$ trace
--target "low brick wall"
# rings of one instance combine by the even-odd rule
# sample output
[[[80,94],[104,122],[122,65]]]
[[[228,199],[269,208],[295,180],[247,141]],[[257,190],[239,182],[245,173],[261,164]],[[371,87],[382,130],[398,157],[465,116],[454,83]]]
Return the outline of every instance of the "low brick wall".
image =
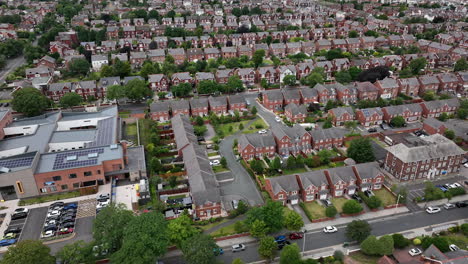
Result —
[[[365,213],[365,211],[361,211],[361,212],[354,214],[348,214],[340,213],[340,216],[343,217],[351,217],[361,215]]]
[[[189,188],[180,188],[182,189],[178,189],[166,190],[158,191],[158,194],[161,195],[169,195],[183,193],[187,193],[189,192]]]
[[[324,218],[316,219],[311,220],[312,223],[325,222],[325,221],[334,220],[335,218],[336,217],[332,217],[328,218]]]
[[[404,207],[407,205],[403,204],[399,204],[397,205],[389,205],[384,207],[384,209],[393,209],[399,207]]]

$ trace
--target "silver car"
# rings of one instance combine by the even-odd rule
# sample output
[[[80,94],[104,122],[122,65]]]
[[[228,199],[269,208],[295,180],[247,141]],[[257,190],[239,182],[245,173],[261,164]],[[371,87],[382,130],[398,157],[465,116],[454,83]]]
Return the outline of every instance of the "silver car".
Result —
[[[232,248],[232,252],[237,252],[244,251],[246,247],[245,246],[244,244],[235,244],[237,245],[233,245]]]

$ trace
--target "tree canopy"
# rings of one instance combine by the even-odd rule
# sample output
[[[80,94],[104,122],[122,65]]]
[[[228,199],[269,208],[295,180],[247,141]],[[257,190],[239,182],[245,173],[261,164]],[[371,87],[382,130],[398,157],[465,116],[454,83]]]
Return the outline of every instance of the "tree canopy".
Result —
[[[214,255],[213,250],[218,247],[212,237],[208,235],[204,234],[199,234],[194,236],[190,239],[183,242],[181,250],[182,250],[184,258],[188,264],[210,264],[214,263]]]
[[[118,85],[113,85],[107,88],[106,97],[111,100],[113,100],[125,98],[126,95],[124,86]]]
[[[304,223],[302,217],[298,213],[294,211],[290,211],[285,217],[284,222],[284,226],[289,230],[293,230],[297,231],[301,229],[304,225]]]
[[[77,75],[85,75],[89,72],[91,65],[86,59],[79,58],[75,58],[74,60],[73,58],[69,64],[69,70],[70,74]]]
[[[274,238],[270,236],[264,236],[264,237],[260,239],[258,250],[259,254],[262,258],[268,259],[272,259],[277,249],[277,244]]]
[[[93,247],[92,243],[87,243],[82,240],[79,240],[73,243],[65,245],[55,256],[63,262],[61,263],[68,264],[94,263],[94,256]]]
[[[134,100],[140,100],[150,95],[151,95],[151,91],[147,86],[145,82],[145,81],[135,78],[127,83],[124,87],[125,87],[125,91],[127,98]]]
[[[360,243],[366,239],[371,233],[371,227],[368,223],[367,221],[361,220],[354,220],[346,226],[346,235],[348,239],[355,240],[359,242]]]
[[[33,263],[36,264],[55,264],[55,257],[50,254],[50,248],[38,240],[25,240],[19,242],[15,245],[8,248],[7,252],[3,256],[3,258],[0,263],[5,264]]]
[[[372,146],[369,138],[360,137],[351,141],[350,145],[347,151],[348,157],[352,158],[354,160],[358,163],[362,163],[374,161],[376,159],[375,158]]]
[[[42,114],[47,108],[50,104],[49,99],[44,96],[40,91],[31,87],[23,88],[14,92],[13,94],[12,107],[14,111],[20,112],[27,116],[34,116]]]
[[[69,108],[80,105],[83,101],[83,100],[82,96],[74,92],[70,92],[68,93],[67,93],[60,98],[60,104],[62,107]]]
[[[281,230],[283,226],[284,216],[283,217],[284,212],[283,207],[280,202],[277,202],[269,200],[264,206],[252,208],[247,215],[246,223],[250,225],[256,220],[260,220],[264,222],[268,228],[268,232],[275,232]]]
[[[193,226],[192,225],[192,221],[188,215],[184,214],[169,222],[168,227],[168,232],[170,241],[179,247],[181,247],[182,243],[186,240],[194,236],[199,233],[197,229]]]

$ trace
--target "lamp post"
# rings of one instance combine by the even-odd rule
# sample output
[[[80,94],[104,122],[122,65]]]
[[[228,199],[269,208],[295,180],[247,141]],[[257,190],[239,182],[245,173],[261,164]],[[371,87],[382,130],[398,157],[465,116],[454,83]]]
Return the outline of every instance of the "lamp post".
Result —
[[[304,257],[305,247],[306,235],[307,231],[305,228],[303,232],[304,233],[303,240],[302,253],[302,257]]]
[[[397,208],[397,205],[398,207],[400,197],[402,197],[402,195],[398,194],[397,197],[397,201],[395,205],[395,208]]]

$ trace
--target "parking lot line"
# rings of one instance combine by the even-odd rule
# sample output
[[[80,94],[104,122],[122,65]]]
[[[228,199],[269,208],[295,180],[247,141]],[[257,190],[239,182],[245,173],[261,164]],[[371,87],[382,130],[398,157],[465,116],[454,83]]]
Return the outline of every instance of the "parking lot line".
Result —
[[[23,234],[24,228],[24,227],[26,223],[29,218],[29,211],[24,221],[21,225],[21,231],[18,237],[17,241],[20,241]],[[9,226],[10,228],[11,226],[11,221]]]

